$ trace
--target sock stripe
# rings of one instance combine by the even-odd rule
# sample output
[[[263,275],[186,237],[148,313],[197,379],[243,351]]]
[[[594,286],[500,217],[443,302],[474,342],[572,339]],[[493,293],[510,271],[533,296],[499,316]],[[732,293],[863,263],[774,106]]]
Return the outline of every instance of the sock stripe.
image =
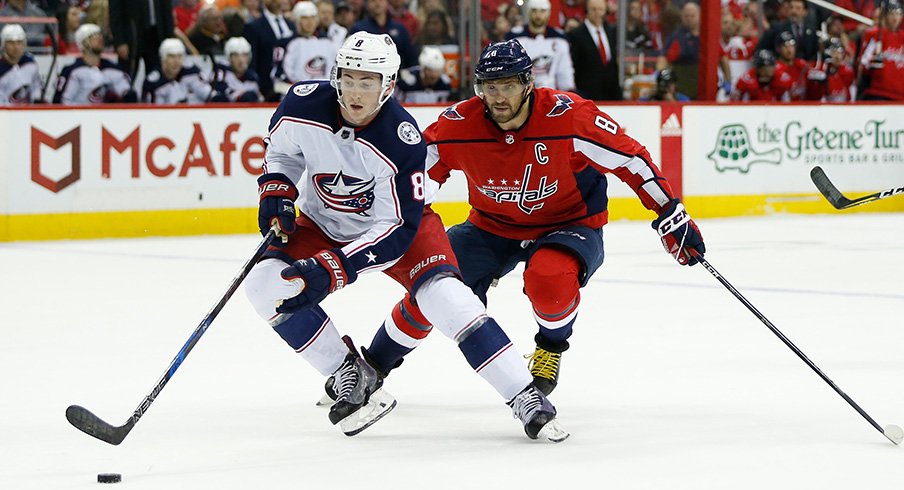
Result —
[[[481,370],[491,363],[497,358],[501,355],[507,350],[512,347],[513,343],[509,343],[501,349],[494,354],[482,364],[474,370],[479,373]]]

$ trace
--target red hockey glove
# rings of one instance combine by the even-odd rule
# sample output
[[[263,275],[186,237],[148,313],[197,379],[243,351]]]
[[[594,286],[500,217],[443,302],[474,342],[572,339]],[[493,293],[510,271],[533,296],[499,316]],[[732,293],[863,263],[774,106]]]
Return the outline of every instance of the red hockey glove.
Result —
[[[338,249],[322,251],[310,258],[298,261],[282,270],[281,275],[283,279],[290,282],[298,280],[302,281],[302,289],[299,294],[284,301],[277,308],[278,313],[291,313],[318,305],[329,294],[350,284],[357,279],[357,273],[343,252]]]
[[[260,199],[259,208],[259,227],[262,235],[266,235],[275,221],[278,225],[280,233],[285,236],[294,232],[296,228],[296,218],[294,201],[298,198],[298,190],[288,177],[279,173],[269,173],[262,175],[258,178]],[[275,240],[273,245],[278,245],[281,241]]]
[[[682,265],[693,265],[698,262],[688,249],[695,249],[702,257],[706,251],[702,236],[697,226],[687,213],[682,203],[678,199],[674,199],[665,206],[657,219],[652,222],[652,227],[657,230],[665,249],[669,253]]]

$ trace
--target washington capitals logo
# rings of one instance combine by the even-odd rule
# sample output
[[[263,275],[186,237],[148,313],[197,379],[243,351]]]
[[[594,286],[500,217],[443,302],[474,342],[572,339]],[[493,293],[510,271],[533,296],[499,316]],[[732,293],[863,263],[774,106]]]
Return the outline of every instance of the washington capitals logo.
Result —
[[[442,115],[444,117],[451,120],[463,120],[464,118],[457,110],[457,104],[445,109]]]
[[[336,174],[318,174],[313,177],[314,188],[326,207],[337,211],[365,215],[367,211],[371,209],[375,198],[374,193],[375,182],[373,178],[366,182],[354,177],[346,176],[340,172]]]
[[[557,100],[556,104],[553,108],[547,115],[547,117],[554,117],[559,116],[563,114],[572,108],[571,106],[575,103],[573,101],[567,94],[556,94],[556,98]]]

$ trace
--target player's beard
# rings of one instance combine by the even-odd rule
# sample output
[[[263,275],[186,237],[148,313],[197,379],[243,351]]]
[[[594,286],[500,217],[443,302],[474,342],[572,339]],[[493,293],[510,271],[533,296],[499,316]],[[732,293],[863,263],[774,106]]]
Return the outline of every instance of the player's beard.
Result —
[[[517,117],[521,110],[527,102],[528,94],[525,94],[522,98],[520,103],[515,108],[507,99],[503,104],[494,103],[484,100],[484,103],[486,108],[494,122],[500,125],[505,124]]]

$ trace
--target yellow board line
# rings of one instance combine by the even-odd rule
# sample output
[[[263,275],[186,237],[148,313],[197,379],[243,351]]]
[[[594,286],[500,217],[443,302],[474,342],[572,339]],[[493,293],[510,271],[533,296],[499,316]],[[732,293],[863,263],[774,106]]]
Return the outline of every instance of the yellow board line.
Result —
[[[257,231],[257,208],[226,208],[218,209],[106,212],[57,214],[0,215],[0,241],[11,241],[81,239],[252,233]],[[763,215],[787,213],[798,214],[885,212],[904,212],[904,198],[894,198],[870,203],[843,211],[836,210],[819,195],[809,194],[784,194],[779,195],[725,196],[688,196],[684,200],[690,215],[696,219]],[[609,199],[610,220],[652,220],[655,216],[643,207],[635,196]],[[468,204],[463,202],[433,203],[433,208],[441,215],[446,227],[465,221],[469,210]]]

